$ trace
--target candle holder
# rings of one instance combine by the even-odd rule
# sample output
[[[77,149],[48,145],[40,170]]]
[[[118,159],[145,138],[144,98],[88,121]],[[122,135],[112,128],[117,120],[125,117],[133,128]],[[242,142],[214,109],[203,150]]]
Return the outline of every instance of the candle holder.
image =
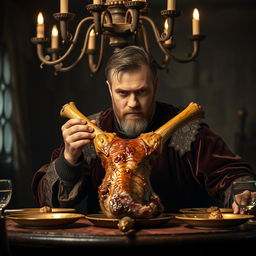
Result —
[[[60,48],[47,48],[46,52],[47,50],[47,54],[48,52],[51,56],[51,60],[55,61],[56,59],[57,61],[57,56],[59,55],[57,55],[60,50]]]
[[[45,38],[44,36],[44,38],[32,37],[31,40],[32,43],[35,44],[44,44],[49,42],[49,38]]]
[[[170,17],[175,18],[181,15],[181,11],[179,10],[161,10],[161,15],[166,18]]]
[[[106,10],[106,6],[103,4],[89,4],[87,5],[86,6],[87,10],[93,15],[94,19],[94,24],[95,24],[94,28],[96,35],[102,33],[102,29],[101,22],[102,24],[101,17],[102,12]]]
[[[50,59],[44,56],[44,46],[50,40],[45,38],[32,38],[31,42],[37,45],[37,53],[40,60],[47,65],[54,66],[56,72],[65,72],[71,70],[82,60],[85,55],[88,60],[89,68],[92,74],[97,73],[102,63],[105,47],[107,43],[112,47],[114,52],[130,44],[143,45],[146,51],[150,53],[150,42],[153,38],[164,55],[162,62],[156,61],[158,67],[162,69],[167,69],[168,64],[172,60],[183,63],[189,62],[195,59],[199,55],[200,42],[206,37],[203,35],[193,35],[188,38],[192,41],[192,50],[188,57],[184,58],[178,58],[172,53],[175,46],[173,42],[174,36],[175,18],[181,15],[181,10],[169,10],[165,9],[160,12],[161,16],[166,20],[167,26],[165,29],[163,26],[159,29],[153,20],[149,16],[149,4],[144,1],[112,0],[107,0],[99,4],[87,4],[86,8],[91,15],[80,20],[75,30],[74,35],[68,31],[68,24],[76,15],[72,13],[54,13],[53,16],[60,24],[61,36],[63,43],[63,47],[51,50],[47,49],[47,52],[51,55]],[[67,66],[64,65],[65,60],[67,60],[73,50],[77,45],[78,38],[84,30],[81,30],[87,25],[85,38],[79,54],[73,63]],[[97,44],[94,49],[88,49],[89,37],[89,33],[92,29],[95,31]],[[152,34],[149,36],[148,31]],[[100,42],[100,47],[97,43]]]
[[[54,13],[53,16],[58,22],[59,20],[60,26],[61,36],[63,43],[67,41],[67,40],[71,40],[72,36],[71,35],[68,31],[68,22],[72,20],[75,16],[75,14],[73,13]]]
[[[147,6],[147,2],[141,1],[124,1],[124,4],[127,9],[134,9],[139,10],[145,8]]]
[[[197,35],[191,35],[189,36],[189,40],[194,41],[200,41],[204,39],[205,39],[206,36],[201,34]]]

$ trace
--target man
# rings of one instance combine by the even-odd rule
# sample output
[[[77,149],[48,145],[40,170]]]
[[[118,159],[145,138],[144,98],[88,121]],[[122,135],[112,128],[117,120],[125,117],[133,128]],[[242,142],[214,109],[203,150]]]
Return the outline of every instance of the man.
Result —
[[[214,134],[204,122],[194,121],[176,131],[165,144],[161,154],[152,169],[151,178],[151,184],[155,193],[160,197],[166,212],[178,212],[180,208],[191,207],[208,207],[212,206],[229,207],[233,201],[231,194],[231,185],[234,180],[255,179],[255,174],[248,165],[240,157],[232,153],[222,139]],[[142,133],[154,131],[173,117],[178,114],[180,110],[168,104],[157,102],[155,99],[158,81],[155,63],[143,49],[135,46],[129,46],[114,54],[109,60],[105,69],[108,87],[112,102],[112,107],[91,117],[102,130],[109,132],[114,132],[121,138],[133,138]],[[37,203],[41,206],[46,205],[54,207],[78,207],[79,202],[84,212],[93,213],[100,211],[97,191],[105,173],[100,160],[96,155],[92,142],[95,136],[94,131],[84,120],[76,119],[70,119],[62,126],[63,144],[59,149],[55,150],[52,156],[52,161],[44,166],[35,174],[32,186]],[[240,212],[238,207],[234,202],[232,206],[235,213]],[[240,194],[239,201],[248,199]]]

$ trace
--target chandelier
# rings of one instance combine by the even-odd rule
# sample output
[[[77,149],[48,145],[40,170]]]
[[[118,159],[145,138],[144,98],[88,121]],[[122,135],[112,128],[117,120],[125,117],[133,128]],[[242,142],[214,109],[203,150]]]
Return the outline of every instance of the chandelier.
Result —
[[[124,0],[105,0],[105,2],[98,0],[93,0],[93,3],[86,5],[86,9],[90,12],[91,16],[83,18],[78,24],[73,34],[71,34],[68,28],[68,24],[76,15],[69,12],[68,0],[60,0],[60,12],[52,15],[59,23],[60,34],[55,24],[53,27],[50,39],[45,36],[45,28],[43,14],[39,13],[37,19],[37,36],[31,39],[32,43],[36,44],[38,57],[41,62],[41,69],[44,65],[49,65],[55,67],[55,74],[68,71],[75,67],[85,56],[87,58],[89,68],[92,74],[96,73],[100,69],[103,59],[105,48],[107,42],[112,47],[114,52],[128,45],[137,45],[142,46],[150,53],[150,38],[152,40],[151,34],[149,40],[148,29],[150,29],[154,39],[163,54],[163,60],[157,64],[160,69],[166,69],[171,59],[177,62],[186,63],[196,59],[199,52],[200,42],[205,36],[200,34],[199,13],[197,9],[194,9],[192,17],[192,33],[189,37],[192,45],[192,51],[184,58],[179,58],[174,55],[172,50],[175,48],[174,39],[174,26],[175,18],[180,15],[180,11],[176,9],[176,0],[167,0],[167,8],[161,11],[161,15],[163,19],[163,23],[162,28],[158,29],[155,22],[148,16],[149,10],[147,0],[132,1]],[[86,33],[83,34],[84,40],[79,54],[73,63],[65,66],[65,62],[76,47],[78,42],[78,38],[82,33],[82,27],[86,25]],[[50,47],[46,48],[49,43]]]

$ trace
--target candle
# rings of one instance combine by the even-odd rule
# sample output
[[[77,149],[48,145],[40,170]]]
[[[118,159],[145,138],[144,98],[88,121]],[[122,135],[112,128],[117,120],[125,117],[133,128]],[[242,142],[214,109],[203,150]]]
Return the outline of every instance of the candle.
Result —
[[[63,13],[68,13],[68,0],[60,0],[60,12]]]
[[[101,0],[93,0],[93,4],[101,4]]]
[[[95,50],[95,34],[94,29],[92,29],[89,35],[89,37],[88,50]]]
[[[176,0],[167,0],[167,10],[175,10],[176,8]]]
[[[200,21],[199,17],[199,13],[198,9],[195,8],[193,12],[192,27],[192,34],[194,35],[198,35],[200,34],[199,19]]]
[[[43,16],[41,12],[40,11],[37,17],[37,38],[44,38],[44,20]]]
[[[58,30],[55,24],[52,29],[51,40],[51,48],[53,49],[57,49],[58,47]]]
[[[165,34],[167,34],[168,28],[168,23],[166,18],[164,25],[164,30]],[[172,41],[171,38],[165,41],[163,42],[166,44],[171,45]]]

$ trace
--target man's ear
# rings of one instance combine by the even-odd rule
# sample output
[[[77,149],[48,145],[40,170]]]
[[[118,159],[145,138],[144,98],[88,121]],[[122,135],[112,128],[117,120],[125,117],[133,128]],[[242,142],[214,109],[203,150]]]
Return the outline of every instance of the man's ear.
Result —
[[[112,93],[111,86],[108,80],[105,82],[107,83],[109,92],[112,98]]]

